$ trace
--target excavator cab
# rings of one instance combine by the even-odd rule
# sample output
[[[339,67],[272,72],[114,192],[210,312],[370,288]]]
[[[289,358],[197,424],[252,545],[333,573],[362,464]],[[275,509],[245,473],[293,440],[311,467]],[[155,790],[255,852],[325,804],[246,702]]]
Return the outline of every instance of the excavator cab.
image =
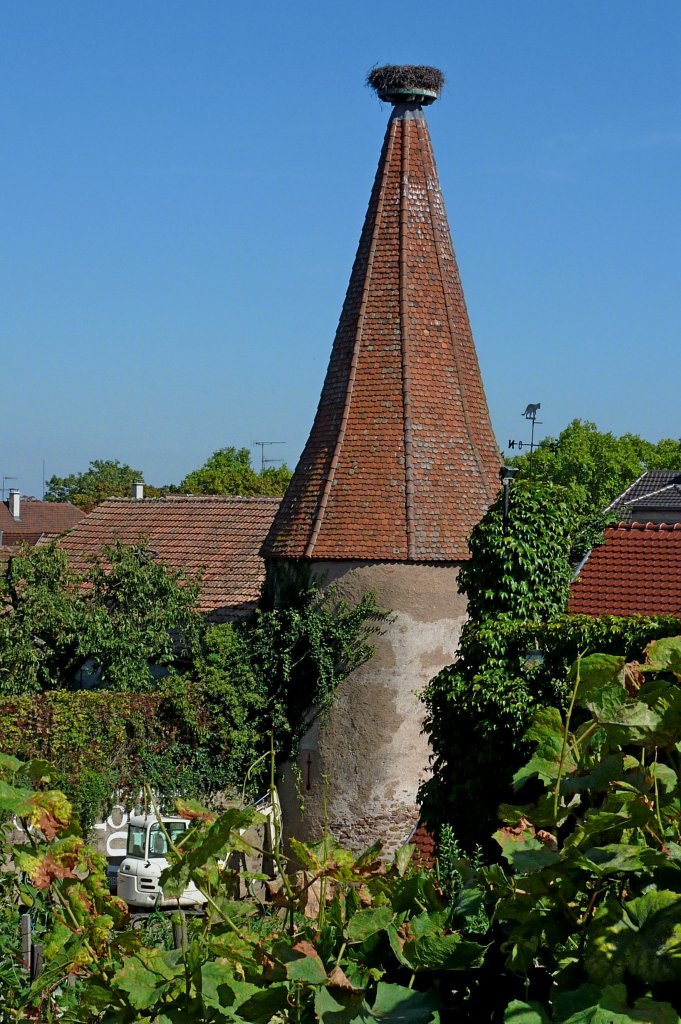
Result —
[[[126,856],[119,868],[117,882],[117,894],[133,909],[147,909],[171,907],[199,907],[205,903],[205,898],[191,881],[179,898],[166,898],[160,885],[160,876],[168,864],[168,839],[173,843],[178,841],[189,826],[190,822],[180,817],[164,817],[158,818],[154,815],[132,815],[129,820]]]

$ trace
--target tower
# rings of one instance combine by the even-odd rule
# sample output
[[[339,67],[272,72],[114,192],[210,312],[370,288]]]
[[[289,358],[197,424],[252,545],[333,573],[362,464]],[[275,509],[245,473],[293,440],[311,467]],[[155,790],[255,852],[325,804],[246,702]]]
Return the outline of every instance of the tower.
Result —
[[[390,67],[374,69],[368,81],[393,108],[315,419],[304,451],[262,549],[272,582],[293,563],[303,562],[322,586],[332,585],[350,603],[373,589],[379,606],[394,613],[377,640],[375,657],[342,682],[329,720],[314,725],[301,744],[299,764],[306,810],[300,816],[294,796],[283,787],[284,814],[290,832],[302,838],[316,838],[321,831],[326,777],[328,822],[332,834],[357,849],[381,837],[389,848],[404,841],[416,820],[415,792],[427,769],[428,747],[421,730],[423,712],[416,693],[454,657],[466,611],[465,600],[457,591],[458,568],[468,558],[467,535],[496,495],[500,460],[491,425],[423,108],[438,97],[444,76],[433,67]]]

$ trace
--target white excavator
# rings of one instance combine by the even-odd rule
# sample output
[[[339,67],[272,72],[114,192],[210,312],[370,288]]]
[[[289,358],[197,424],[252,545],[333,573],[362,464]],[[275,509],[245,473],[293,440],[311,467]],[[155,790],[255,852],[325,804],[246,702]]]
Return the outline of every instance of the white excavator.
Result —
[[[162,816],[160,820],[153,814],[141,815],[131,815],[128,825],[126,855],[119,868],[117,878],[117,895],[126,902],[131,909],[137,910],[185,907],[200,908],[207,901],[192,881],[179,898],[166,898],[160,885],[160,876],[169,863],[167,859],[168,847],[166,832],[174,844],[189,827],[190,822],[184,818]]]
[[[126,902],[133,912],[142,912],[156,909],[167,910],[183,908],[200,912],[207,900],[192,881],[179,897],[165,897],[160,882],[161,873],[169,864],[167,859],[168,845],[167,835],[174,844],[190,826],[190,820],[177,816],[163,816],[159,818],[154,814],[129,816],[126,855],[118,869],[116,887],[117,895]],[[281,812],[275,790],[274,800],[267,794],[253,805],[264,818],[264,847],[272,851],[281,840]],[[262,862],[261,868],[273,877],[276,873],[276,865],[272,858],[267,858],[269,863]]]

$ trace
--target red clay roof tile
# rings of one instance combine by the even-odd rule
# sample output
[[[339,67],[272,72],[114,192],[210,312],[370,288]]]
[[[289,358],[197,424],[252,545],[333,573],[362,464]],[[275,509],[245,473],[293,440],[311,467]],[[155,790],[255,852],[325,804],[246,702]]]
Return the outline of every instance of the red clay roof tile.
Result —
[[[391,117],[314,424],[292,480],[262,550],[270,558],[360,559],[408,561],[456,561],[468,558],[467,536],[497,493],[500,459],[490,420],[426,122],[418,104],[398,105]]]
[[[83,510],[70,503],[46,502],[30,497],[22,496],[20,500],[20,518],[15,520],[9,510],[9,502],[0,501],[0,531],[2,535],[2,543],[8,547],[24,542],[33,546],[43,534],[56,535],[74,527],[86,514]]]
[[[437,843],[434,836],[424,824],[420,822],[409,839],[409,843],[416,847],[414,858],[418,866],[421,866],[427,869],[432,869],[435,865],[437,857]]]
[[[681,523],[667,524],[622,523],[606,530],[604,543],[593,549],[572,585],[568,609],[571,614],[604,615],[681,615]]]
[[[144,500],[110,499],[99,505],[60,542],[73,566],[81,571],[86,567],[88,557],[101,552],[102,547],[118,540],[128,545],[146,540],[162,561],[175,568],[182,568],[192,575],[203,574],[199,607],[212,621],[226,621],[253,610],[259,598],[265,574],[259,550],[279,504],[279,499],[267,497],[171,496]]]

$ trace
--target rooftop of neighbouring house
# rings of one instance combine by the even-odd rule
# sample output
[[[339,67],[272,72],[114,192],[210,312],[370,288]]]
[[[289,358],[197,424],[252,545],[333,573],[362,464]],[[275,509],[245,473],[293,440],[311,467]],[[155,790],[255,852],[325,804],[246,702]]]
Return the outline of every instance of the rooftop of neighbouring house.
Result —
[[[611,503],[606,512],[616,512],[622,522],[646,522],[650,520],[658,522],[681,522],[681,470],[648,470],[642,474],[621,494]]]
[[[428,869],[432,869],[435,865],[437,857],[437,843],[434,836],[424,823],[420,821],[407,841],[415,847],[414,858],[418,866]]]
[[[315,419],[306,445],[263,549],[267,558],[354,559],[378,561],[452,562],[469,558],[467,536],[498,493],[501,461],[492,427],[422,103],[436,99],[444,78],[438,70],[421,66],[391,66],[373,70],[368,79],[381,96],[394,104]]]
[[[112,498],[95,507],[88,516],[60,541],[73,567],[82,572],[87,567],[87,559],[118,540],[125,544],[148,542],[160,560],[172,567],[183,569],[191,575],[202,574],[199,608],[212,621],[228,621],[254,610],[266,575],[259,550],[279,504],[279,498],[256,497],[190,496],[184,495],[157,498],[129,499]]]
[[[603,615],[681,615],[681,523],[621,523],[604,531],[604,543],[595,547],[582,565],[572,584],[568,610],[572,614]]]
[[[0,501],[0,544],[7,549],[22,543],[34,546],[43,535],[54,536],[72,528],[85,517],[86,513],[81,509],[71,503],[47,502],[12,491],[9,499]],[[19,515],[13,515],[13,509],[17,511]]]

